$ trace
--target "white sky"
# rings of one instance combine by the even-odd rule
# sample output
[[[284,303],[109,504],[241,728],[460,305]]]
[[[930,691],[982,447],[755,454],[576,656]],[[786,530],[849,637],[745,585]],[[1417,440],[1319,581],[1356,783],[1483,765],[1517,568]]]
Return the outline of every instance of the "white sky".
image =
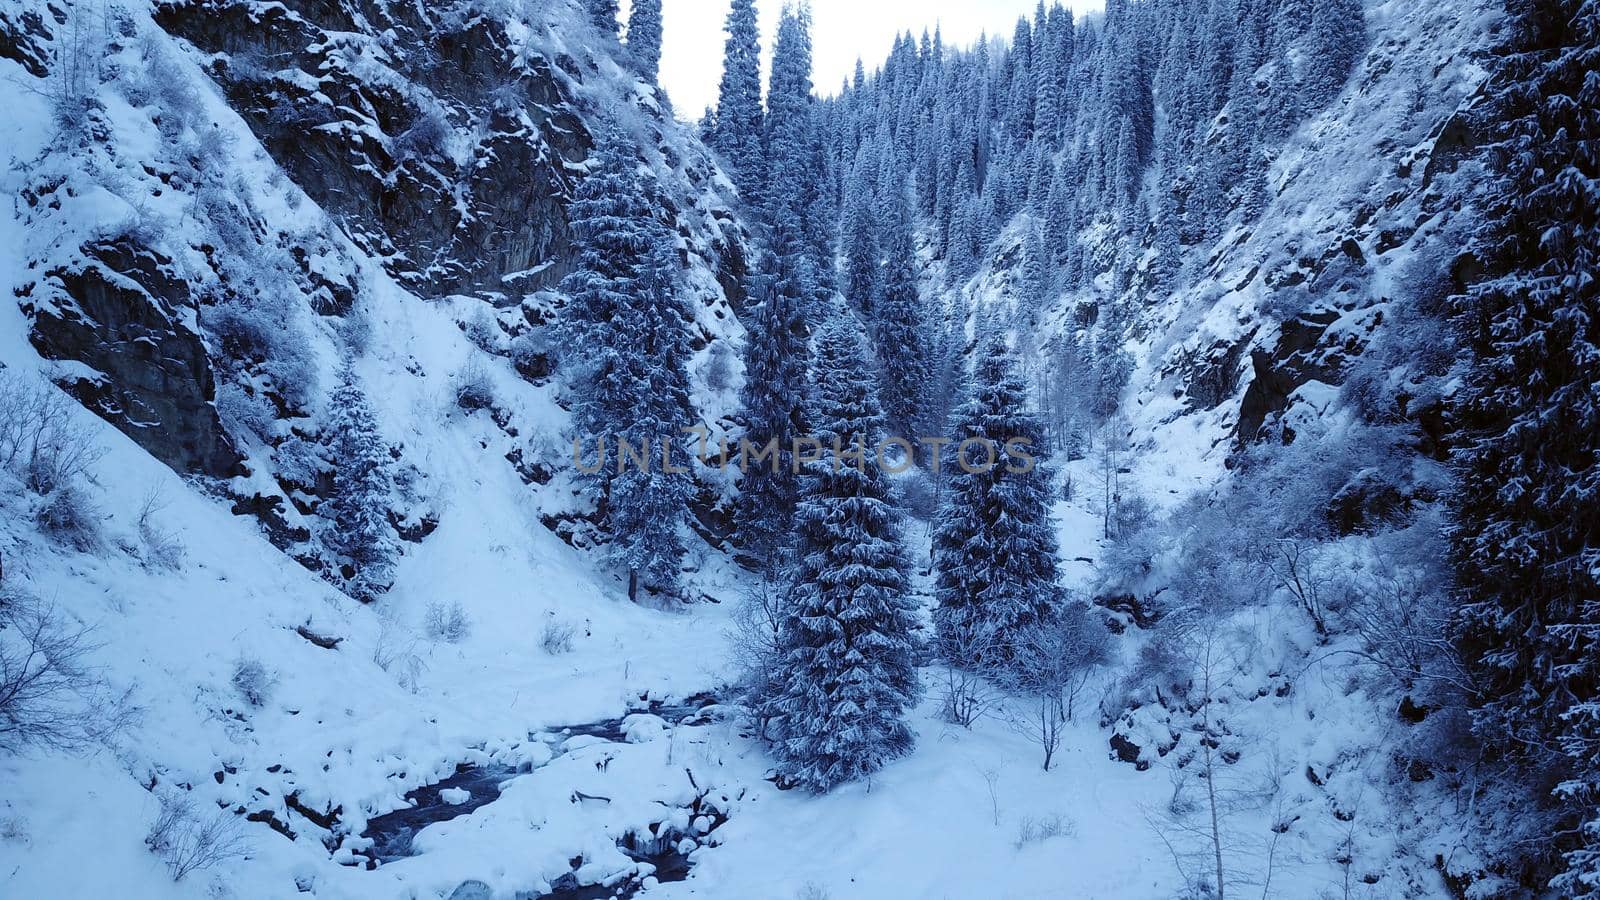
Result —
[[[1009,38],[1019,14],[1031,18],[1038,0],[811,0],[813,16],[814,82],[820,95],[832,94],[852,72],[858,55],[869,73],[886,57],[896,33],[908,29],[920,37],[921,30],[940,24],[946,45],[965,46],[985,31]],[[679,118],[697,120],[706,105],[714,103],[721,72],[727,0],[663,0],[663,54],[659,79],[671,98]],[[763,67],[769,62],[773,36],[784,0],[756,0],[762,27]],[[1078,14],[1102,9],[1104,0],[1067,0],[1063,4]],[[628,1],[623,0],[624,22]]]

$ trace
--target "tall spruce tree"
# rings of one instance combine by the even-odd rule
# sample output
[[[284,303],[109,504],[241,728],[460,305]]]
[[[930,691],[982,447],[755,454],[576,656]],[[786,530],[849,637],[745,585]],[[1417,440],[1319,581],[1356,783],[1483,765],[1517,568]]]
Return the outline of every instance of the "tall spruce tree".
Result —
[[[633,0],[628,19],[626,46],[642,79],[651,84],[655,84],[658,77],[662,43],[662,15],[661,0]]]
[[[818,225],[813,220],[819,175],[813,159],[816,138],[811,75],[812,64],[809,7],[786,7],[780,20],[775,41],[767,95],[764,141],[766,219],[770,230],[792,231],[808,246],[814,241]],[[831,270],[832,258],[820,262]],[[813,257],[814,266],[820,261]]]
[[[757,12],[754,0],[733,0],[724,26],[727,33],[716,115],[713,145],[720,155],[734,183],[747,203],[758,203],[760,182],[765,170],[762,149],[763,119],[760,74],[760,54]]]
[[[604,376],[608,380],[607,400],[623,401],[627,408],[615,431],[617,440],[647,451],[647,464],[621,466],[610,482],[608,523],[611,537],[608,556],[612,563],[629,573],[629,598],[636,601],[640,585],[670,597],[679,594],[678,575],[684,553],[683,528],[688,519],[694,484],[688,470],[688,451],[681,446],[680,431],[693,420],[685,364],[692,353],[687,325],[692,317],[677,292],[677,252],[665,235],[656,235],[640,272],[637,291],[609,324],[614,345]]]
[[[612,37],[616,37],[618,32],[618,0],[584,0],[584,4],[592,23],[603,33]]]
[[[793,528],[796,482],[791,452],[795,438],[806,434],[804,408],[808,334],[804,309],[810,298],[809,257],[793,250],[770,255],[768,263],[778,270],[772,275],[752,279],[754,290],[762,299],[749,321],[744,355],[745,381],[741,396],[744,424],[744,439],[756,450],[738,459],[740,493],[735,506],[736,533],[744,551],[768,579],[776,577],[785,565]],[[769,460],[755,458],[772,441],[775,453]]]
[[[875,286],[879,276],[880,252],[878,237],[877,209],[872,184],[868,176],[869,161],[859,157],[845,188],[841,237],[844,272],[840,286],[846,298],[864,314],[870,316]]]
[[[984,347],[972,377],[972,392],[953,417],[952,450],[944,464],[950,482],[936,519],[933,543],[936,607],[934,620],[939,648],[952,665],[969,667],[1005,661],[1008,642],[1023,630],[1046,620],[1059,606],[1063,597],[1057,581],[1057,543],[1050,515],[1051,490],[1042,465],[1048,456],[1042,428],[1029,408],[1024,381],[1015,374],[1013,360],[1003,338],[997,337]],[[1024,450],[1034,458],[1030,466],[1006,455],[1004,445],[1016,439],[1028,442]],[[962,454],[961,442],[989,442],[996,464],[985,467],[990,455],[979,443],[968,444]],[[987,659],[966,655],[985,645],[995,648]],[[963,470],[958,454],[974,471]]]
[[[394,485],[393,460],[378,431],[372,409],[357,380],[353,367],[346,363],[340,373],[338,386],[330,398],[327,444],[333,469],[333,492],[328,501],[331,528],[324,532],[324,542],[339,558],[339,569],[349,595],[363,602],[373,602],[393,584],[398,542],[388,517]]]
[[[1561,780],[1559,819],[1549,849],[1565,853],[1565,866],[1554,887],[1575,897],[1600,893],[1600,543],[1600,397],[1600,252],[1600,80],[1600,5],[1591,0],[1514,0],[1507,43],[1502,49],[1480,122],[1492,139],[1488,223],[1475,244],[1487,274],[1458,303],[1458,325],[1472,358],[1470,372],[1456,400],[1456,414],[1466,437],[1455,456],[1460,482],[1452,498],[1455,526],[1452,537],[1462,600],[1456,635],[1476,678],[1475,730],[1489,744]]]
[[[604,505],[612,561],[629,573],[629,597],[634,600],[641,585],[669,595],[677,592],[676,576],[682,553],[681,532],[692,487],[688,473],[670,470],[664,461],[682,428],[692,424],[685,367],[690,354],[686,329],[690,315],[676,289],[676,251],[670,230],[656,217],[631,148],[613,126],[597,128],[589,169],[568,208],[577,262],[560,287],[568,298],[557,324],[563,363],[571,368],[573,434],[582,458],[580,466]],[[670,468],[683,468],[685,459],[677,458]],[[647,459],[642,466],[635,458],[641,452]]]
[[[904,191],[896,191],[882,225],[885,262],[871,302],[872,331],[883,376],[881,399],[890,433],[914,443],[932,425],[928,392],[934,376],[930,330],[925,307],[918,290],[911,218]]]
[[[780,656],[773,709],[778,716],[774,748],[783,776],[818,792],[871,775],[892,759],[909,752],[915,739],[904,717],[919,695],[915,665],[916,605],[910,592],[909,565],[889,480],[878,468],[874,449],[883,429],[873,384],[854,323],[843,313],[820,329],[811,381],[814,434],[826,446],[819,461],[810,463],[802,479],[796,518],[799,552],[791,589],[789,611],[779,632]]]

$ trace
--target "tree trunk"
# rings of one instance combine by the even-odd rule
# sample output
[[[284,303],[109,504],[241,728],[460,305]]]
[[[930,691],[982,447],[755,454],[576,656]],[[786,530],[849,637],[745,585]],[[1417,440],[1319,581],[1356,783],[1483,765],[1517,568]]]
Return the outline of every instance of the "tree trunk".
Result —
[[[1225,900],[1224,887],[1224,873],[1217,800],[1214,782],[1215,774],[1209,728],[1209,705],[1212,700],[1211,689],[1211,650],[1208,643],[1206,654],[1206,667],[1204,675],[1204,694],[1202,702],[1204,710],[1201,743],[1204,753],[1205,776],[1211,822],[1211,834],[1214,854],[1217,900]]]
[[[629,570],[628,597],[631,602],[637,603],[638,583],[638,574],[637,570]]]

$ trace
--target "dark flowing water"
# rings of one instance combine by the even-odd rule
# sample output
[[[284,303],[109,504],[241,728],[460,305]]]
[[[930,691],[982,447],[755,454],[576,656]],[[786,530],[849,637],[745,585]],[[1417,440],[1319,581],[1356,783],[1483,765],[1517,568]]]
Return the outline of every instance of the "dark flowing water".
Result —
[[[373,841],[366,853],[372,866],[415,855],[411,844],[416,833],[426,826],[464,816],[496,800],[504,783],[527,773],[510,766],[463,764],[449,777],[437,783],[417,788],[406,794],[407,807],[369,819],[362,836]],[[673,727],[707,724],[715,699],[708,694],[699,694],[673,705],[656,701],[616,718],[551,729],[544,733],[564,737],[586,736],[614,742],[625,740],[624,722],[628,715],[643,713],[657,715]],[[670,832],[655,836],[631,834],[619,842],[617,847],[633,861],[653,865],[655,879],[661,883],[687,879],[691,864],[687,855],[677,849],[685,834]],[[579,884],[571,872],[556,881],[551,893],[518,895],[523,900],[626,900],[642,889],[642,880],[630,878],[611,886]],[[705,814],[716,828],[726,817],[697,798],[690,808],[690,822]],[[478,882],[466,882],[452,896],[467,900],[490,895]],[[442,793],[451,789],[468,791],[469,797],[461,803],[448,803]],[[583,859],[573,859],[573,870],[581,867]]]

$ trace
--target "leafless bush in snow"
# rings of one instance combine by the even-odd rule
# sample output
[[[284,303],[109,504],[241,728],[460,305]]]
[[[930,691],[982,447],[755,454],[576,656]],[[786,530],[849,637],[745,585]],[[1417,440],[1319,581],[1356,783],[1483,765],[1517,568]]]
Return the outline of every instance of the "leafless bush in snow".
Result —
[[[105,14],[98,15],[86,5],[68,4],[66,22],[57,29],[52,50],[53,56],[44,92],[52,105],[57,125],[63,132],[76,133],[83,131],[94,102],[94,94],[105,78],[105,61],[109,39],[109,23]]]
[[[165,863],[174,882],[180,881],[191,872],[204,870],[246,856],[247,846],[237,817],[225,808],[219,808],[207,814],[200,811],[189,797],[175,792],[160,797],[160,809],[145,838],[146,847]]]
[[[1362,640],[1361,655],[1409,689],[1419,684],[1450,688],[1469,696],[1472,692],[1470,673],[1463,666],[1458,651],[1449,638],[1448,624],[1452,608],[1447,595],[1428,580],[1427,573],[1413,569],[1405,569],[1380,562],[1375,571],[1357,581],[1350,606],[1342,611],[1341,618]]]
[[[383,670],[395,676],[402,687],[414,694],[419,688],[421,675],[427,667],[417,650],[418,639],[394,623],[386,621],[381,629],[372,654],[373,662]]]
[[[241,657],[235,662],[230,682],[243,699],[252,706],[259,707],[263,706],[268,702],[277,682],[277,677],[258,659],[251,657]]]
[[[940,680],[938,691],[942,717],[946,722],[969,729],[979,720],[1002,704],[1005,697],[988,676],[994,673],[984,670],[975,670],[947,662]],[[996,643],[991,632],[973,628],[947,630],[936,641],[936,652],[947,661],[991,659],[995,657]]]
[[[795,895],[795,900],[830,900],[831,894],[823,887],[815,882],[808,882],[799,889]]]
[[[1057,837],[1073,835],[1075,829],[1071,820],[1060,814],[1037,818],[1031,816],[1023,818],[1019,825],[1018,835],[1015,845],[1019,850],[1031,845],[1038,844]]]
[[[789,604],[785,584],[770,578],[764,578],[743,597],[733,611],[729,645],[738,683],[739,692],[759,729],[764,733],[769,717],[764,708],[765,700],[771,696],[775,686],[774,675],[780,650],[779,634]]]
[[[1014,656],[1005,669],[1005,681],[1016,696],[1011,711],[1012,726],[1041,746],[1043,769],[1049,770],[1066,728],[1075,718],[1078,703],[1094,674],[1108,659],[1105,631],[1081,605],[1072,605],[1053,619],[1029,628],[1012,641]]]
[[[432,640],[458,644],[470,634],[471,624],[464,607],[459,601],[453,601],[448,605],[438,600],[428,603],[425,613],[424,622],[425,631]]]
[[[0,751],[15,752],[27,746],[71,751],[107,738],[125,729],[138,711],[129,703],[129,695],[112,692],[88,662],[95,649],[89,628],[70,621],[52,605],[0,585]]]
[[[57,488],[87,479],[93,466],[105,453],[94,439],[91,431],[75,421],[75,404],[61,391],[34,376],[0,369],[0,466],[23,480],[29,489],[40,495],[47,495]]]
[[[469,412],[493,407],[495,399],[493,383],[482,365],[477,359],[473,359],[456,374],[455,404],[461,409]]]
[[[167,504],[161,486],[157,483],[146,492],[140,506],[137,519],[137,526],[144,549],[145,562],[169,569],[177,569],[182,567],[185,551],[183,543],[177,536],[161,527],[157,519]]]
[[[556,618],[553,613],[546,620],[541,633],[540,646],[547,655],[558,655],[571,652],[576,632],[576,628],[573,624]]]
[[[1319,636],[1327,636],[1330,607],[1338,605],[1341,599],[1341,581],[1327,558],[1327,550],[1316,542],[1292,538],[1277,539],[1267,559],[1267,565],[1278,587],[1290,594],[1310,618]]]

